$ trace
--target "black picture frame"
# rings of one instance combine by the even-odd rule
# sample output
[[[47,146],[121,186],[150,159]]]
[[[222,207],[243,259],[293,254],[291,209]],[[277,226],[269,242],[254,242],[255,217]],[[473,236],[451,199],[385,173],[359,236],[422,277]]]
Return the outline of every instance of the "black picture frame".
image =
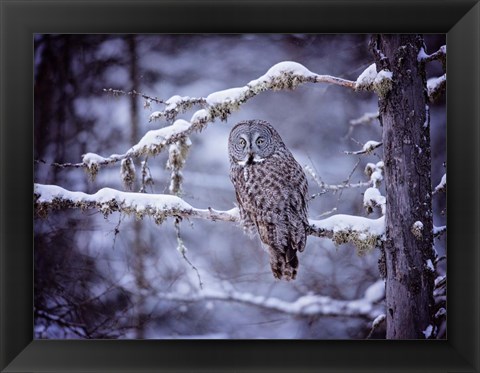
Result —
[[[1,71],[0,142],[0,277],[0,368],[2,372],[126,371],[130,372],[163,371],[259,371],[264,372],[343,371],[394,372],[398,371],[461,372],[478,372],[480,368],[479,325],[479,238],[480,104],[480,3],[470,0],[420,1],[235,1],[155,1],[151,0],[47,1],[0,0],[0,67]],[[347,33],[447,33],[448,62],[447,128],[448,154],[448,341],[309,341],[305,340],[191,341],[73,341],[33,340],[33,82],[33,33],[172,33],[251,33],[268,32]]]

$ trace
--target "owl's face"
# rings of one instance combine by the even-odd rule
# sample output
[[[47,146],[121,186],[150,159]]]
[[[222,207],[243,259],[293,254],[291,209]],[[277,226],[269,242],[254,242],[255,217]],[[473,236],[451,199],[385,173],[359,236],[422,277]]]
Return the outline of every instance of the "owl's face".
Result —
[[[231,161],[243,166],[262,162],[274,152],[278,143],[279,136],[270,124],[264,121],[256,120],[251,120],[238,123],[231,131],[229,139],[229,152]]]

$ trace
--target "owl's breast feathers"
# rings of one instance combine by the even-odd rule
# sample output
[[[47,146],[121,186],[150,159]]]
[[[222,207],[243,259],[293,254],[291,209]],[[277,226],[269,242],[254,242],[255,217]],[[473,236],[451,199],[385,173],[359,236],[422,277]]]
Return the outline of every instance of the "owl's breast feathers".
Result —
[[[296,251],[303,251],[306,243],[308,222],[307,215],[307,197],[308,187],[306,177],[300,165],[294,160],[293,156],[288,159],[281,157],[271,156],[260,162],[247,162],[243,165],[236,165],[232,167],[232,180],[235,186],[238,204],[245,228],[249,229],[256,228],[262,242],[270,255],[270,262],[275,278],[295,279],[298,263]]]

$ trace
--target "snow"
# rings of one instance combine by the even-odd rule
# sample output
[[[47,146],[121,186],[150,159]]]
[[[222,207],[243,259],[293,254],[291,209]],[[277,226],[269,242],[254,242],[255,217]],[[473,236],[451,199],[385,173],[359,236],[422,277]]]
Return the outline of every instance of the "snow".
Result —
[[[171,97],[165,102],[166,105],[165,110],[172,110],[176,108],[180,102],[190,100],[190,96],[189,98],[188,96],[182,97],[178,95],[175,95]]]
[[[358,216],[338,214],[322,220],[309,220],[310,224],[320,229],[331,230],[334,232],[345,231],[347,230],[354,231],[361,233],[368,233],[372,235],[382,236],[385,232],[385,220],[384,216],[377,219],[370,219]]]
[[[446,174],[444,174],[441,179],[440,183],[435,187],[434,192],[435,193],[439,191],[444,189],[446,185]]]
[[[372,328],[376,328],[377,327],[386,319],[386,315],[385,314],[381,314],[375,318],[372,323]]]
[[[176,135],[186,131],[190,129],[191,123],[187,121],[182,119],[177,119],[172,125],[155,130],[148,131],[138,143],[131,148],[127,154],[130,154],[140,152],[144,152],[150,150],[154,150],[157,146],[162,145],[170,138]]]
[[[86,203],[90,202],[102,204],[114,200],[122,204],[123,207],[132,208],[138,211],[146,209],[148,207],[163,210],[193,210],[192,206],[178,197],[172,195],[158,194],[152,194],[125,192],[109,188],[104,188],[93,194],[88,194],[81,192],[72,192],[55,185],[50,185],[34,184],[34,193],[41,195],[38,200],[39,203],[48,203],[57,198],[68,200],[77,203]]]
[[[358,90],[362,89],[365,90],[371,90],[373,87],[377,93],[386,90],[380,87],[386,87],[385,83],[392,80],[393,74],[391,71],[386,70],[382,70],[377,73],[376,69],[376,65],[377,64],[373,63],[365,70],[362,73],[357,79],[354,87]]]
[[[381,195],[380,191],[376,188],[374,187],[369,187],[364,193],[364,206],[367,207],[371,207],[380,206],[386,203],[386,199],[385,197]]]
[[[434,92],[439,89],[440,85],[444,84],[446,81],[446,74],[441,75],[443,76],[435,77],[431,78],[427,80],[427,90],[428,96],[431,96],[433,92]]]
[[[210,120],[211,118],[211,116],[206,109],[202,109],[197,111],[192,115],[190,122],[193,123],[202,122],[206,122]]]
[[[427,58],[429,56],[425,51],[423,47],[421,47],[417,56],[417,61],[420,62]]]
[[[427,128],[429,124],[430,114],[430,110],[429,105],[425,105],[425,110],[426,114],[425,121],[423,125],[423,128]]]
[[[220,104],[236,102],[240,101],[245,95],[247,91],[248,93],[249,88],[245,86],[246,87],[242,87],[232,88],[220,91],[214,92],[207,96],[206,100],[207,104],[211,105],[211,106]]]
[[[435,318],[438,318],[443,316],[446,315],[447,312],[445,308],[441,307],[437,312],[435,315]]]
[[[446,230],[446,226],[442,226],[436,227],[438,226],[433,226],[433,234],[436,235]]]
[[[373,181],[375,185],[378,185],[380,181],[384,180],[383,179],[383,177],[382,173],[376,170],[376,171],[373,172],[371,176],[371,180]]]
[[[391,80],[393,76],[393,74],[391,71],[385,70],[381,70],[376,76],[374,80],[375,85],[376,84],[381,82],[385,80]]]
[[[374,81],[377,76],[376,64],[374,63],[373,63],[363,71],[357,79],[355,84],[355,88],[358,89],[369,89],[372,85]]]
[[[432,325],[428,325],[426,329],[422,332],[427,340],[429,338],[432,336],[433,329],[434,330]]]
[[[372,140],[370,140],[365,143],[362,150],[366,152],[370,152],[371,151],[380,145],[382,143]]]
[[[423,230],[423,223],[420,221],[416,221],[415,223],[414,221],[413,227],[414,229]]]
[[[247,86],[249,87],[256,86],[265,82],[269,81],[286,73],[298,76],[309,77],[314,77],[319,75],[315,74],[299,63],[291,61],[283,61],[271,67],[265,74],[258,78],[249,82]]]
[[[427,267],[428,268],[433,272],[435,272],[435,269],[431,260],[429,258],[426,263]]]
[[[82,156],[82,162],[88,166],[90,169],[92,166],[93,165],[97,165],[108,161],[108,159],[94,153],[87,153]]]
[[[434,281],[435,288],[440,282],[442,282],[445,278],[446,276],[438,276]]]
[[[371,303],[376,303],[384,299],[385,297],[385,284],[384,280],[378,280],[367,288],[365,292],[364,299]]]

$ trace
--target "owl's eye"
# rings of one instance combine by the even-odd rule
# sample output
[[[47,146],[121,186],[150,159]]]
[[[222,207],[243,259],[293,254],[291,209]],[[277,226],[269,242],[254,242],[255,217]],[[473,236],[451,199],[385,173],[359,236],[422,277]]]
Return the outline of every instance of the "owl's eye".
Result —
[[[240,138],[239,143],[242,148],[244,148],[246,145],[246,140],[242,138]]]
[[[257,137],[256,143],[257,145],[261,145],[263,144],[265,140],[261,137],[259,137],[258,139]]]

